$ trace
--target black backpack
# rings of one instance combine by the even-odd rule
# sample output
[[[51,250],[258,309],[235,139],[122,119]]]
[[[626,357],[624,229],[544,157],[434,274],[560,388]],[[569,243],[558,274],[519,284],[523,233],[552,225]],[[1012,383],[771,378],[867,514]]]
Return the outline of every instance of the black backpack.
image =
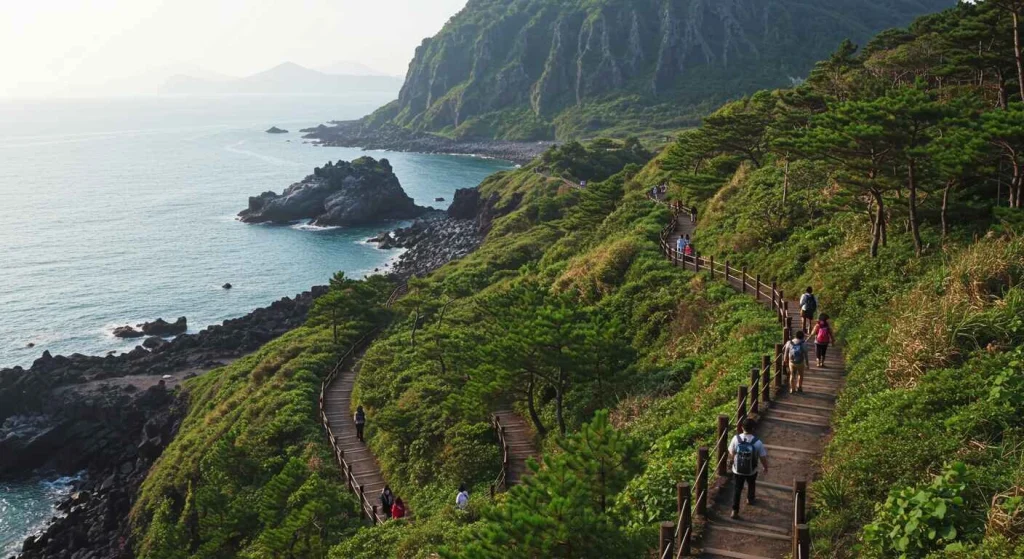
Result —
[[[757,473],[758,460],[759,454],[756,447],[758,439],[755,435],[750,442],[744,440],[741,436],[737,435],[737,445],[734,462],[734,472],[740,475],[750,476]]]

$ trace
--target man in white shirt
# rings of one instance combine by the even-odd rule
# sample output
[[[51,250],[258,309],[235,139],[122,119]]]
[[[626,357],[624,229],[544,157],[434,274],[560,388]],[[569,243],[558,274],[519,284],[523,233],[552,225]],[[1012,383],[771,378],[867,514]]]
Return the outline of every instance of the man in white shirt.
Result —
[[[469,495],[464,484],[460,484],[459,491],[456,500],[457,507],[461,510],[465,510],[468,505]]]
[[[764,473],[768,472],[767,452],[763,443],[753,434],[754,428],[754,421],[747,417],[741,424],[742,433],[734,436],[728,447],[735,487],[731,517],[735,519],[739,517],[740,501],[744,484],[748,486],[747,503],[752,506],[755,501],[755,489],[757,474],[757,468],[759,461]]]

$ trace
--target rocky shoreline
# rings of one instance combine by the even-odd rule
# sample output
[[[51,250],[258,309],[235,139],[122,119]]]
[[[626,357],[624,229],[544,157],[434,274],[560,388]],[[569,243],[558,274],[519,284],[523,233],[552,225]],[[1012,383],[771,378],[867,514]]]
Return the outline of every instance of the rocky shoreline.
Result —
[[[25,541],[21,559],[126,559],[132,557],[128,517],[133,500],[150,467],[177,432],[187,406],[187,393],[173,390],[181,381],[224,365],[255,350],[267,342],[303,324],[315,299],[328,290],[321,286],[194,334],[182,334],[170,341],[141,345],[127,353],[103,357],[82,355],[54,356],[47,351],[28,368],[17,367],[0,370],[0,478],[21,479],[86,471],[71,496],[58,505],[65,516],[53,519],[44,532]],[[406,248],[388,274],[400,280],[424,275],[473,251],[484,240],[494,218],[512,211],[519,203],[518,197],[500,206],[496,197],[485,199],[477,188],[458,190],[448,211],[431,210],[410,225],[384,233],[376,239],[382,249]]]
[[[176,433],[185,408],[185,395],[172,389],[182,381],[231,362],[304,323],[314,300],[328,289],[316,287],[293,298],[286,297],[246,315],[154,346],[151,351],[140,345],[128,353],[103,357],[81,355],[53,356],[47,351],[28,368],[17,367],[0,370],[0,479],[28,479],[85,472],[71,496],[57,506],[65,516],[53,519],[42,534],[27,538],[20,556],[24,559],[100,559],[133,557],[129,542],[128,514],[138,489],[152,464]]]
[[[545,152],[554,142],[547,141],[527,142],[504,141],[498,140],[460,141],[433,134],[413,131],[390,124],[370,127],[360,120],[352,121],[337,121],[301,130],[304,138],[314,140],[320,145],[340,147],[358,147],[368,150],[381,150],[437,154],[465,154],[504,160],[519,164],[526,164]]]

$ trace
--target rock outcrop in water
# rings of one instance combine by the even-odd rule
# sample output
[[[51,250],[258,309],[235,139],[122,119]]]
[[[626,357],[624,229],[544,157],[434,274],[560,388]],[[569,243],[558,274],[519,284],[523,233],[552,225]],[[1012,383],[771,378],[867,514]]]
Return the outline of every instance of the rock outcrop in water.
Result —
[[[404,192],[388,161],[384,158],[378,161],[368,157],[362,157],[351,162],[329,163],[301,181],[290,186],[281,194],[267,192],[249,199],[249,207],[238,215],[246,223],[269,223],[285,224],[307,219],[317,226],[352,226],[370,224],[382,221],[412,219],[423,215],[427,209],[419,206]]]
[[[273,126],[264,132],[271,134],[284,134],[288,133],[288,130],[279,128],[275,126]]]

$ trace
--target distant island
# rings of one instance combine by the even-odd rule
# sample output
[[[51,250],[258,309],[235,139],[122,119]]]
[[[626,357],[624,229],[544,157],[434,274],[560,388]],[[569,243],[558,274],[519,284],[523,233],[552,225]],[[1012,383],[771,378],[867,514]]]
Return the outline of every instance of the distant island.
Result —
[[[286,62],[265,71],[245,77],[237,78],[212,79],[179,74],[168,78],[158,89],[158,94],[165,95],[309,94],[338,94],[354,92],[377,92],[398,95],[403,79],[395,76],[360,74],[336,74],[313,70],[290,62]]]
[[[275,126],[271,127],[264,132],[271,134],[285,134],[289,132],[288,130],[279,128]]]

